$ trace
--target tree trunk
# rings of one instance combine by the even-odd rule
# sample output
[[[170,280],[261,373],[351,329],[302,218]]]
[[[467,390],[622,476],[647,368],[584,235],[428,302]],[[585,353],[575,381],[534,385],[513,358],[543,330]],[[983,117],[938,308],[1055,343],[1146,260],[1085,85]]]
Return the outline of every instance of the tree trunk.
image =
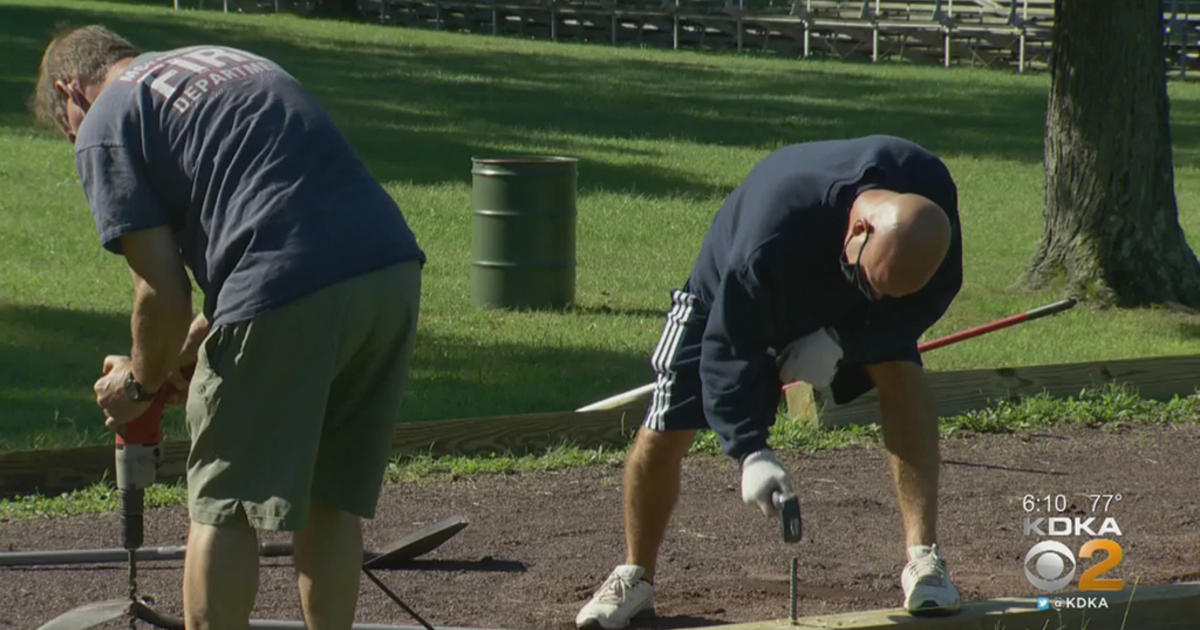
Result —
[[[1200,263],[1188,246],[1179,223],[1175,196],[1163,43],[1161,0],[1055,0],[1050,92],[1045,131],[1044,234],[1023,280],[1038,287],[1065,270],[1069,291],[1078,296],[1124,307],[1164,302],[1200,306]]]

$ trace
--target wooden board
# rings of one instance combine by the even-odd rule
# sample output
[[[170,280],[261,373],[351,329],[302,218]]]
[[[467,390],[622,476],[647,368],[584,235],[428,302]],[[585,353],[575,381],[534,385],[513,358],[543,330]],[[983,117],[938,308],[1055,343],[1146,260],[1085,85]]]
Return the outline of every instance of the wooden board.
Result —
[[[708,630],[827,630],[835,628],[846,630],[893,630],[897,628],[912,628],[916,630],[974,630],[998,628],[1025,629],[1060,628],[1068,629],[1109,630],[1127,629],[1184,630],[1196,627],[1196,615],[1200,608],[1200,582],[1190,582],[1163,586],[1138,587],[1135,593],[1130,589],[1106,592],[1054,593],[1051,598],[1104,598],[1108,608],[1038,610],[1035,597],[1005,598],[964,603],[960,614],[943,617],[915,617],[900,609],[888,609],[801,618],[794,624],[786,620],[712,626]]]
[[[569,440],[573,444],[588,446],[619,442],[633,433],[642,421],[647,404],[645,399],[616,409],[587,412],[559,412],[433,421],[398,425],[393,436],[393,454],[475,454],[510,451],[518,452],[550,446]],[[56,493],[86,486],[105,478],[114,479],[114,449],[111,445],[76,448],[0,453],[0,497],[36,492]],[[186,441],[164,442],[158,477],[162,480],[182,477],[186,469],[186,460],[190,443]]]
[[[999,400],[1013,400],[1045,392],[1056,397],[1076,396],[1083,388],[1114,382],[1133,386],[1146,398],[1161,400],[1193,393],[1200,384],[1200,355],[1177,356],[978,370],[929,372],[927,376],[939,405],[940,416],[948,416],[984,408]],[[796,387],[801,392],[789,397],[789,415],[796,417],[812,417],[806,406],[814,407],[820,426],[831,427],[878,422],[878,396],[873,390],[850,404],[835,405],[827,392],[818,391],[806,398],[807,388]]]
[[[76,489],[104,479],[115,479],[114,462],[114,447],[110,445],[33,451],[24,451],[0,453],[0,497],[4,497],[38,491],[50,493]],[[164,442],[159,479],[179,478],[185,470],[189,441]]]

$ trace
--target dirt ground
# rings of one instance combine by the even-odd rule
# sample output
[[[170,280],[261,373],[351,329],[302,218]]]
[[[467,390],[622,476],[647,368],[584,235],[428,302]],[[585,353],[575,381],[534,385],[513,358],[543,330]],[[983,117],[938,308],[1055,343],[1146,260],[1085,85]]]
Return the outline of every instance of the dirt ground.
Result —
[[[1121,565],[1106,575],[1145,585],[1200,579],[1200,427],[1139,427],[1118,433],[1078,429],[1016,435],[975,436],[944,441],[939,535],[953,577],[967,599],[1037,594],[1022,571],[1025,552],[1041,537],[1024,536],[1022,496],[1068,495],[1068,516],[1116,519],[1125,556]],[[657,588],[657,615],[639,621],[640,628],[679,628],[787,617],[788,565],[793,554],[799,561],[799,611],[803,615],[897,606],[901,596],[898,578],[903,559],[899,517],[881,447],[812,454],[782,453],[780,458],[794,469],[804,513],[804,541],[792,546],[782,543],[779,524],[740,504],[734,462],[720,457],[692,456],[685,464],[683,492],[662,551]],[[619,466],[600,466],[567,471],[435,480],[386,487],[377,518],[364,527],[367,548],[380,549],[418,527],[456,514],[465,517],[471,525],[439,548],[402,569],[383,572],[380,576],[400,597],[434,625],[518,629],[568,629],[583,602],[623,555]],[[33,628],[67,610],[90,601],[122,597],[126,592],[125,566],[113,565],[0,569],[0,628]],[[117,546],[118,526],[115,514],[95,517],[26,520],[0,524],[0,550],[36,550]],[[291,565],[286,559],[264,560],[255,618],[300,618]],[[140,591],[156,598],[158,610],[180,613],[181,562],[142,564]],[[415,625],[414,621],[364,578],[358,620],[371,623]],[[183,544],[187,521],[184,509],[166,509],[147,515],[147,545]],[[1093,511],[1089,493],[1120,494],[1121,498]],[[1075,551],[1091,536],[1059,538]],[[1081,570],[1097,562],[1080,559]]]

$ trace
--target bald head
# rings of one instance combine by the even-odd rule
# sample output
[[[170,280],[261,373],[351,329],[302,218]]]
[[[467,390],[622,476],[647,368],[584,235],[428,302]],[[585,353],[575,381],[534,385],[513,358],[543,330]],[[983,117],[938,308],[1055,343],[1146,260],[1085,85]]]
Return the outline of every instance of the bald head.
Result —
[[[935,273],[948,251],[951,239],[951,225],[944,211],[934,202],[923,196],[876,189],[861,193],[852,205],[846,237],[846,256],[849,261],[858,261],[871,287],[881,295],[898,297],[914,293],[923,287]],[[869,232],[869,241],[862,245]]]

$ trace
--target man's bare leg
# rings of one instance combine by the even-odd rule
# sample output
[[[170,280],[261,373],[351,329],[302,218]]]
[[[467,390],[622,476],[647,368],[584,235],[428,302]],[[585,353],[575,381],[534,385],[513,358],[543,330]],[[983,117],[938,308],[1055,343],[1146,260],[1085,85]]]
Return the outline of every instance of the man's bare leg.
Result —
[[[645,569],[645,580],[652,581],[655,573],[658,551],[663,540],[668,522],[679,495],[682,460],[687,453],[694,439],[695,430],[665,431],[653,431],[643,427],[639,430],[626,461],[624,476],[624,519],[627,550],[626,563],[640,566]]]
[[[302,607],[307,627],[313,630],[345,630],[350,628],[354,620],[359,584],[359,572],[362,562],[362,544],[360,518],[315,499],[311,502],[306,526],[293,534],[295,564]]]
[[[920,421],[900,426],[894,423],[884,427],[885,444],[888,451],[895,492],[902,518],[906,546],[921,545],[931,545],[936,542],[936,530],[940,457],[936,424]]]
[[[192,522],[185,557],[183,594],[185,623],[188,630],[244,630],[247,626],[256,595],[258,584],[258,554],[256,533],[241,515],[238,523],[216,526]]]
[[[906,546],[930,545],[936,542],[936,528],[940,458],[936,403],[919,366],[908,363],[890,363],[872,367],[870,371],[879,391],[884,442],[888,451],[895,492],[903,522]]]
[[[905,608],[912,614],[948,614],[960,610],[960,596],[950,579],[942,556],[936,545],[936,529],[939,465],[937,409],[920,367],[911,363],[889,363],[869,369],[879,391],[885,444],[889,454],[897,499],[903,522],[908,561],[901,575]]]

